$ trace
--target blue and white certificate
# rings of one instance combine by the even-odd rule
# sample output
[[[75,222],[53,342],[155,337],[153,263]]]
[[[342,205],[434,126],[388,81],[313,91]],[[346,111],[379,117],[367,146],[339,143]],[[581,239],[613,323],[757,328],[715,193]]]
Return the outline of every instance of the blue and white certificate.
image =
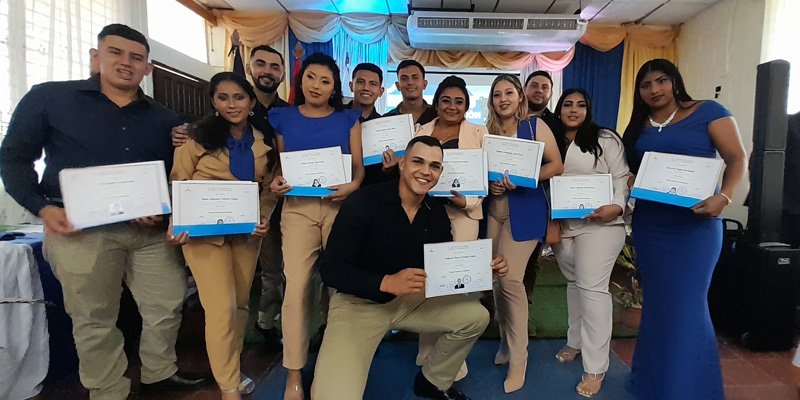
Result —
[[[313,197],[322,197],[335,191],[327,188],[331,186],[348,183],[347,177],[343,163],[343,155],[339,146],[324,148],[280,153],[282,173],[284,178],[292,188],[286,195],[290,196]]]
[[[608,174],[557,176],[550,179],[551,197],[551,215],[553,219],[576,219],[585,217],[599,207],[604,205],[611,204],[613,197],[613,189],[612,176]]]
[[[492,289],[492,271],[491,267],[492,255],[492,243],[491,238],[473,241],[424,244],[424,266],[427,276],[425,283],[425,298],[490,290]]]
[[[655,152],[645,152],[630,197],[684,207],[691,207],[714,194],[722,171],[723,163],[722,159],[689,156]]]
[[[454,190],[467,197],[482,197],[488,195],[487,169],[487,163],[486,154],[480,149],[444,149],[443,169],[437,184],[429,192],[430,195],[436,197],[448,197],[452,196],[451,191]]]
[[[260,222],[259,199],[259,186],[257,182],[243,181],[189,180],[187,181],[172,181],[173,203],[173,231],[176,235],[183,232],[188,232],[190,237],[210,236],[232,234],[249,234],[253,232],[256,225]]]
[[[364,166],[382,163],[383,152],[389,150],[393,150],[397,156],[401,156],[405,152],[405,148],[415,132],[413,118],[411,114],[402,114],[400,115],[383,117],[364,122],[362,124],[362,140],[363,160]]]
[[[169,214],[171,210],[165,169],[163,161],[144,162],[101,166],[82,168],[68,168],[60,171],[59,178],[65,210],[68,219],[73,226],[79,229],[110,224],[155,215]]]
[[[483,149],[487,153],[488,161],[488,179],[493,182],[502,179],[504,174],[508,174],[511,182],[518,186],[533,188],[537,188],[545,143],[541,142],[497,135],[485,135]]]

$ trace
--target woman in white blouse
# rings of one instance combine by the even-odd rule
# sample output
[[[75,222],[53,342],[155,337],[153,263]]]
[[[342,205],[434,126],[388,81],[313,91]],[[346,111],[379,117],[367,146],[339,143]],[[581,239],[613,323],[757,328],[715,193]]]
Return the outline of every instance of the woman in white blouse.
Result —
[[[561,147],[565,175],[611,174],[613,183],[613,203],[598,207],[582,219],[561,220],[562,242],[552,247],[563,275],[567,278],[568,322],[567,344],[555,355],[559,362],[573,361],[580,353],[583,363],[584,373],[576,389],[581,396],[591,397],[600,390],[605,373],[609,365],[609,347],[612,330],[612,298],[608,290],[611,272],[617,257],[625,242],[626,232],[622,217],[629,194],[627,180],[630,175],[621,138],[613,131],[599,126],[593,122],[591,112],[591,99],[584,89],[569,89],[564,91],[557,104],[555,113],[561,121],[554,134]]]

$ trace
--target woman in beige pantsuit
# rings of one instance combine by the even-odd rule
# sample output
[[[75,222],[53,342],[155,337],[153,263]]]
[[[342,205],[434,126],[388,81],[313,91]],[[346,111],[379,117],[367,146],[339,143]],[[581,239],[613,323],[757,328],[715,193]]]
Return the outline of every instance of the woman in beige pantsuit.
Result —
[[[225,400],[241,398],[241,393],[248,394],[256,388],[254,382],[240,373],[240,357],[249,314],[249,296],[262,236],[266,235],[268,219],[276,201],[267,186],[271,180],[267,167],[269,147],[265,144],[263,135],[249,124],[248,117],[256,101],[255,93],[251,85],[241,76],[227,71],[215,75],[210,82],[210,93],[215,113],[198,122],[192,129],[193,138],[175,149],[174,163],[170,177],[170,181],[195,180],[234,180],[259,182],[261,223],[256,226],[252,235],[241,234],[190,238],[187,232],[173,235],[171,218],[168,237],[171,242],[183,245],[182,250],[196,283],[201,303],[205,311],[206,345],[212,372]]]
[[[448,76],[439,85],[434,95],[433,106],[437,112],[437,118],[421,127],[415,136],[425,135],[432,136],[439,140],[444,149],[478,149],[482,147],[483,139],[487,132],[484,126],[471,123],[465,119],[465,114],[469,106],[469,96],[464,79],[455,76]],[[445,208],[451,223],[453,241],[468,241],[478,239],[479,221],[483,218],[481,198],[473,197],[467,198],[453,190],[454,196],[449,198]],[[419,351],[416,362],[418,366],[423,365],[439,336],[435,334],[420,334]],[[456,378],[457,381],[463,379],[468,371],[465,362]]]
[[[501,344],[495,358],[495,364],[510,364],[504,386],[505,393],[517,391],[524,385],[527,362],[528,328],[528,300],[523,282],[527,262],[539,240],[544,236],[547,222],[547,204],[541,184],[536,188],[517,187],[507,173],[501,179],[491,182],[487,224],[487,236],[493,240],[493,253],[506,255],[510,273],[503,277],[495,277],[493,287],[496,315],[501,335]],[[490,90],[491,99],[487,127],[490,134],[540,141],[545,143],[538,183],[561,173],[563,168],[557,145],[553,135],[545,123],[537,118],[528,119],[527,101],[520,81],[514,75],[502,74],[495,79]]]
[[[630,175],[621,138],[613,131],[600,127],[593,122],[591,112],[591,99],[584,89],[567,89],[557,103],[556,114],[560,120],[559,129],[554,132],[561,145],[564,162],[564,175],[612,174],[613,199],[611,204],[600,205],[582,219],[561,219],[562,242],[552,247],[563,275],[567,278],[568,322],[567,345],[555,355],[559,362],[573,361],[580,353],[583,363],[584,373],[575,390],[582,396],[591,397],[600,390],[604,375],[609,365],[609,347],[612,331],[612,298],[608,290],[610,277],[615,261],[625,242],[626,232],[622,217],[629,194],[627,182]]]
[[[282,176],[282,166],[275,174],[271,187],[272,191],[279,195],[286,195],[281,217],[282,245],[286,286],[281,313],[281,325],[284,340],[283,365],[288,370],[284,400],[302,400],[304,396],[300,372],[307,362],[309,341],[309,295],[310,285],[315,266],[321,252],[324,248],[341,203],[359,187],[364,177],[362,158],[361,129],[359,122],[361,110],[345,109],[342,103],[342,88],[339,69],[332,57],[317,52],[305,58],[297,80],[295,106],[274,108],[269,111],[269,120],[276,131],[279,152],[300,151],[340,146],[342,154],[352,154],[352,182],[327,187],[331,192],[323,197],[300,197],[292,195],[290,185]],[[317,181],[315,187],[326,186],[323,181]]]

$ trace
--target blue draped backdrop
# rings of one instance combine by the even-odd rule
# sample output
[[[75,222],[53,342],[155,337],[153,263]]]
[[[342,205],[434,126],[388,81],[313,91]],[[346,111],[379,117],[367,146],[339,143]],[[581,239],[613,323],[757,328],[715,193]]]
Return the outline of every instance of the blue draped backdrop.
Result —
[[[592,98],[594,119],[597,124],[612,129],[616,128],[619,104],[621,77],[621,71],[623,59],[623,43],[607,52],[601,52],[577,42],[573,60],[563,71],[563,89],[574,88],[582,88],[588,91]]]

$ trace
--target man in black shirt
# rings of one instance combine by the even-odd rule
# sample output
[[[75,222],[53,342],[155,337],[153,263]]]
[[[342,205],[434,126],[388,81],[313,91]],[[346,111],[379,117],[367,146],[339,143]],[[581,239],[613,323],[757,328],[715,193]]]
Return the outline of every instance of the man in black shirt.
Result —
[[[183,265],[179,262],[178,249],[166,243],[162,215],[76,231],[64,211],[58,175],[62,169],[162,160],[170,171],[173,152],[169,134],[170,128],[180,122],[176,115],[143,94],[138,84],[154,67],[148,62],[149,44],[142,34],[124,25],[113,24],[103,28],[98,37],[98,48],[93,54],[92,66],[100,72],[83,81],[49,82],[34,86],[20,101],[13,114],[7,135],[0,150],[0,172],[7,191],[18,203],[41,218],[45,227],[44,253],[63,288],[64,305],[73,322],[73,334],[80,364],[80,376],[83,386],[89,389],[91,399],[126,399],[130,390],[130,380],[123,376],[127,367],[122,335],[116,326],[123,280],[130,289],[143,319],[139,353],[141,360],[141,381],[144,387],[159,390],[196,388],[202,381],[187,381],[177,375],[175,344],[180,324],[186,281]],[[47,164],[40,184],[33,165],[45,149]]]
[[[312,391],[312,400],[353,400],[362,398],[373,355],[384,334],[391,328],[418,332],[443,334],[414,382],[415,395],[431,399],[469,399],[451,385],[468,353],[488,323],[488,313],[478,301],[468,296],[454,295],[426,299],[424,293],[425,279],[423,244],[452,241],[451,226],[443,205],[427,196],[427,192],[437,183],[442,170],[443,152],[437,139],[427,136],[412,138],[399,164],[400,180],[366,187],[354,193],[343,204],[334,223],[320,268],[324,282],[337,291],[331,299],[327,329],[317,363]],[[500,276],[507,274],[506,260],[501,256],[492,260],[492,269]]]
[[[552,130],[554,130],[559,118],[553,114],[547,107],[552,96],[552,91],[553,83],[552,78],[548,72],[539,70],[530,74],[526,79],[524,88],[529,107],[530,115],[540,117],[548,126]]]

